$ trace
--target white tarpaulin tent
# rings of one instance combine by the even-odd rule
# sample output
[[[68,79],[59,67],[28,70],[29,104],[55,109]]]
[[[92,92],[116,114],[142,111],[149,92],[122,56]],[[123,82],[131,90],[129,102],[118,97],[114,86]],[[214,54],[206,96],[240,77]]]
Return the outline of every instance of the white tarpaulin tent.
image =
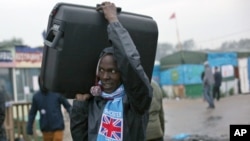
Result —
[[[248,71],[248,59],[246,58],[241,58],[239,59],[238,60],[239,73],[240,81],[240,88],[242,93],[249,93],[249,85],[248,74],[249,76]]]

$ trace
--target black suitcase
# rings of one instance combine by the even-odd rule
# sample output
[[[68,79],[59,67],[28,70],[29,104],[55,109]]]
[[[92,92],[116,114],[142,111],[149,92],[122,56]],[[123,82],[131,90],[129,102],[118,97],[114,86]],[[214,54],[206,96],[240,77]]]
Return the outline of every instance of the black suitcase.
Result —
[[[44,41],[43,60],[42,59],[41,73],[42,87],[51,91],[60,92],[68,98],[74,98],[76,93],[89,93],[89,89],[95,82],[95,73],[99,55],[103,48],[110,46],[107,34],[107,26],[108,24],[104,17],[102,12],[96,10],[96,7],[92,7],[65,3],[57,3],[54,7],[50,14],[47,29],[47,34]],[[158,30],[156,22],[151,17],[122,11],[121,8],[117,8],[118,12],[118,17],[123,26],[128,30],[141,56],[141,61],[145,71],[149,78],[151,79],[157,44],[158,34]]]

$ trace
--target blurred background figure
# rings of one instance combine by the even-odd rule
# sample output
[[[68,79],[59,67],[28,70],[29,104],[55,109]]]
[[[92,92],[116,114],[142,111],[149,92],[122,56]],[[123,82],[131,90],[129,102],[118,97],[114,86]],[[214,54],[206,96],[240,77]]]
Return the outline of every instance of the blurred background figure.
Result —
[[[205,100],[205,93],[204,86],[203,84],[202,91],[202,95],[204,102]],[[205,73],[206,72],[202,71],[201,76],[201,80],[203,81]]]
[[[5,115],[5,91],[4,87],[0,82],[0,141],[6,141],[6,137],[4,125]]]
[[[146,137],[147,141],[163,141],[164,137],[164,114],[162,102],[163,98],[163,94],[162,90],[159,85],[156,81],[152,79],[151,81],[151,85],[153,88],[153,96],[152,101],[150,106],[149,115],[149,121],[147,127],[146,133]]]
[[[40,130],[42,131],[43,137],[43,141],[62,141],[63,139],[63,131],[65,127],[64,122],[63,116],[61,108],[62,104],[67,111],[69,113],[71,109],[71,105],[70,104],[65,97],[58,93],[55,93],[49,92],[45,90],[41,87],[41,81],[40,76],[38,82],[39,80],[40,91],[39,91],[33,96],[31,108],[29,112],[29,117],[27,125],[27,132],[29,135],[33,135],[33,124],[38,110],[40,113]]]
[[[221,72],[220,72],[218,67],[215,67],[215,71],[214,76],[215,83],[213,89],[213,98],[215,99],[216,98],[218,102],[220,99],[220,88],[222,80],[222,77]]]
[[[214,78],[211,67],[209,66],[208,62],[205,62],[204,65],[205,68],[204,69],[203,85],[204,89],[204,97],[205,99],[208,103],[209,104],[208,109],[214,109],[215,107],[214,103],[213,98],[212,92],[214,83]]]

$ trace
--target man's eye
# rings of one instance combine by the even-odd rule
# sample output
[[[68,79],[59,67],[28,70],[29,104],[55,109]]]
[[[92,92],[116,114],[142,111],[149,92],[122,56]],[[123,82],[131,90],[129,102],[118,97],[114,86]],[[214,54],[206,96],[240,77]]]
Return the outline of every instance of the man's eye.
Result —
[[[99,69],[100,73],[101,72],[105,71],[103,69]]]
[[[115,69],[112,69],[111,72],[112,74],[116,74],[119,73],[119,70]]]
[[[117,73],[117,71],[115,70],[111,70],[112,75],[113,74]]]

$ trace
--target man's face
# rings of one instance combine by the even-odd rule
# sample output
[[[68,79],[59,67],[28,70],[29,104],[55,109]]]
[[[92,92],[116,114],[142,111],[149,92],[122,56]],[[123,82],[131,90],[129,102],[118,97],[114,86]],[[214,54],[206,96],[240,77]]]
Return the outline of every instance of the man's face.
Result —
[[[101,81],[103,89],[103,91],[107,93],[111,93],[115,91],[119,86],[121,83],[121,79],[120,72],[118,70],[117,65],[112,55],[106,55],[104,56],[103,56],[100,62],[99,67],[99,71],[98,75]]]

